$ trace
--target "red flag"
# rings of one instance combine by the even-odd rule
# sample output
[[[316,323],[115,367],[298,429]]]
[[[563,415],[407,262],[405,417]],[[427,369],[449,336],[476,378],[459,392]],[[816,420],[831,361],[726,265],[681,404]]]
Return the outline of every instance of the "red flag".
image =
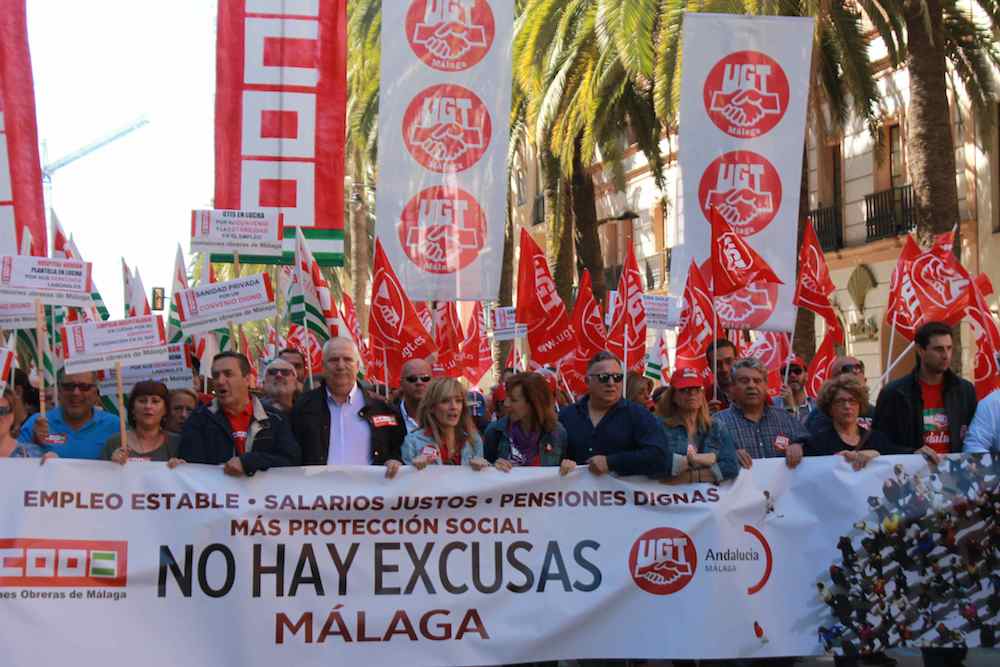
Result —
[[[618,285],[618,300],[607,339],[607,350],[623,361],[627,370],[633,370],[642,374],[645,368],[646,329],[646,317],[642,298],[643,290],[640,274],[632,245],[630,245]]]
[[[24,0],[3,2],[0,11],[0,121],[0,136],[3,140],[3,167],[0,175],[0,217],[5,223],[14,225],[13,247],[8,248],[11,254],[16,254],[18,249],[25,249],[29,255],[47,256],[47,245],[41,170],[39,158],[35,103]]]
[[[782,282],[763,258],[746,243],[719,215],[714,213],[712,223],[712,253],[713,293],[717,296],[723,296],[744,288],[753,282],[768,282],[781,284]]]
[[[518,372],[518,360],[516,350],[516,341],[511,341],[510,349],[504,366],[504,370],[508,369],[512,369],[516,372]]]
[[[423,301],[414,303],[415,309],[418,317],[427,332],[433,334],[434,332],[434,316],[427,302],[421,302]]]
[[[439,301],[435,306],[434,313],[435,335],[435,345],[437,349],[437,357],[434,367],[435,374],[440,376],[457,378],[462,376],[461,347],[464,337],[462,333],[456,306],[454,301]]]
[[[966,306],[970,304],[972,278],[951,251],[954,240],[954,232],[949,232],[938,236],[930,250],[919,255],[910,266],[911,279],[924,316],[924,321],[941,321],[953,326],[961,320],[965,313]]]
[[[705,353],[713,338],[713,307],[711,295],[703,277],[694,260],[692,260],[684,290],[681,313],[678,328],[675,368],[694,368],[704,376],[709,372]]]
[[[315,336],[315,333],[298,324],[290,325],[286,342],[288,346],[298,350],[302,353],[311,368],[314,375],[322,373],[323,369],[322,358],[322,345]]]
[[[348,294],[344,291],[343,296],[343,313],[344,321],[359,352],[366,369],[369,362],[370,353],[366,342],[363,338],[359,322],[357,316],[357,311],[354,302]]]
[[[476,302],[469,321],[466,327],[466,335],[462,344],[461,365],[464,375],[471,385],[477,385],[492,365],[492,352],[486,332],[482,302]]]
[[[799,252],[799,271],[793,303],[796,306],[807,309],[823,318],[835,336],[838,344],[844,342],[843,329],[829,300],[836,288],[830,277],[824,254],[816,236],[811,220],[805,227],[802,245]]]
[[[516,321],[526,323],[528,330],[527,334],[532,360],[541,365],[552,364],[572,353],[575,347],[573,331],[565,306],[558,295],[543,252],[526,230],[522,227],[516,311]]]
[[[401,366],[410,359],[426,359],[434,353],[432,339],[418,318],[414,307],[405,292],[390,264],[378,239],[376,239],[375,254],[373,268],[371,308],[369,318],[369,327],[372,358],[368,376],[379,382],[388,382],[390,386],[398,386]]]
[[[792,357],[790,335],[783,332],[757,332],[754,341],[744,354],[739,354],[738,357],[753,357],[758,359],[764,364],[768,371],[768,392],[772,397],[778,395],[784,380],[781,374],[780,370],[786,360]]]
[[[830,369],[837,357],[835,347],[835,338],[832,331],[827,331],[820,346],[808,367],[807,372],[806,394],[812,398],[817,398],[820,389],[829,376]]]
[[[912,281],[911,268],[913,263],[921,254],[919,247],[911,236],[908,235],[890,279],[888,302],[886,310],[886,321],[907,339],[912,340],[918,327],[922,321],[923,315],[919,299]]]
[[[994,390],[1000,389],[1000,329],[987,304],[986,297],[994,291],[987,274],[981,274],[972,282],[970,303],[966,307],[966,314],[969,318],[977,348],[975,361],[974,382],[978,401],[983,399]]]
[[[589,271],[585,269],[580,281],[577,298],[573,312],[573,329],[576,335],[576,349],[572,364],[564,364],[561,371],[573,392],[582,393],[587,390],[585,375],[590,359],[605,348],[607,337],[600,305],[594,296]]]

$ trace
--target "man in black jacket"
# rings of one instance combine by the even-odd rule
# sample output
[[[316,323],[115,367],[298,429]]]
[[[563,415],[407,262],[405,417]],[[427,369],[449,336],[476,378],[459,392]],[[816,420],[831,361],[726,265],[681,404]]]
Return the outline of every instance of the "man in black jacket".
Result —
[[[920,327],[915,334],[917,364],[912,373],[885,386],[877,399],[873,428],[882,432],[899,446],[910,448],[937,463],[938,455],[961,452],[965,435],[976,409],[977,401],[973,385],[950,370],[952,354],[952,337],[950,327],[940,322],[930,322]],[[963,664],[966,652],[963,648],[933,647],[922,649],[924,667],[952,667]]]
[[[303,465],[351,464],[356,465],[386,465],[386,477],[393,477],[401,465],[401,446],[407,430],[400,414],[386,402],[362,389],[357,380],[359,360],[353,341],[347,338],[338,337],[327,341],[323,349],[324,379],[317,388],[303,394],[293,407],[290,417],[293,433],[303,449]]]
[[[181,435],[178,457],[188,463],[224,464],[224,473],[234,476],[252,475],[258,471],[274,467],[300,465],[301,453],[291,431],[288,421],[277,412],[267,408],[249,393],[251,368],[246,356],[233,352],[224,352],[213,357],[212,376],[215,386],[216,397],[211,405],[198,407],[187,420]]]

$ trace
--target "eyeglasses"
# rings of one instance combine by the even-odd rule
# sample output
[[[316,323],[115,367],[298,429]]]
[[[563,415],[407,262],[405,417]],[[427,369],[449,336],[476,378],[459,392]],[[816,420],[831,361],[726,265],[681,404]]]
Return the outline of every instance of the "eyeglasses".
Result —
[[[600,373],[598,374],[588,374],[589,378],[597,379],[599,383],[606,384],[612,383],[618,384],[622,382],[624,377],[624,373]]]
[[[277,368],[267,369],[266,375],[271,376],[290,376],[296,373],[293,369]]]
[[[96,385],[92,383],[84,383],[66,382],[64,383],[60,383],[60,389],[68,393],[71,393],[78,390],[82,393],[88,392],[94,389]]]
[[[406,376],[405,379],[408,383],[413,384],[418,382],[427,383],[432,380],[432,376],[428,375],[412,375],[410,376]]]
[[[0,406],[0,418],[5,417],[13,413],[13,408],[9,406]]]
[[[831,402],[835,405],[846,406],[855,405],[859,405],[859,401],[852,397],[839,397],[841,398],[836,398]]]
[[[841,367],[841,374],[849,373],[854,374],[859,374],[864,372],[864,366],[861,364],[848,364]]]
[[[798,375],[803,373],[804,369],[800,367],[796,366],[793,366],[788,368],[788,370],[789,374],[793,374]]]

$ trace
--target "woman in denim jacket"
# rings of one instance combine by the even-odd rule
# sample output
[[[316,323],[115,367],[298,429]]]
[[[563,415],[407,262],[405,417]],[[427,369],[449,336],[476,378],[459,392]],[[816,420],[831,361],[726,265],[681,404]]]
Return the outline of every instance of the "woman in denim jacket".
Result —
[[[565,452],[567,440],[565,428],[559,423],[556,414],[553,393],[545,379],[539,373],[520,373],[510,378],[506,384],[506,404],[507,416],[492,423],[487,427],[484,438],[486,458],[494,461],[497,469],[507,472],[514,466],[559,466]]]
[[[477,471],[489,467],[489,463],[483,458],[483,446],[472,418],[465,390],[455,378],[438,378],[432,381],[418,408],[417,420],[421,428],[407,435],[402,446],[402,462],[421,470],[430,465],[436,464],[469,466]]]
[[[680,484],[702,482],[719,483],[725,480],[733,479],[739,474],[739,466],[732,436],[723,427],[711,418],[705,398],[703,381],[695,369],[685,368],[676,370],[671,379],[671,385],[661,396],[656,407],[656,413],[659,417],[672,453],[679,454],[687,450],[689,469],[667,481]]]

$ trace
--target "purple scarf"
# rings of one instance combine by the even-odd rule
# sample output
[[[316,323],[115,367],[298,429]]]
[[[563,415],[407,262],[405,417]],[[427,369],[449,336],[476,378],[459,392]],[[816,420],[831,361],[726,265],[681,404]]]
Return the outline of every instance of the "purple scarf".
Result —
[[[541,433],[528,433],[523,430],[519,422],[512,422],[509,428],[509,434],[511,441],[511,461],[514,465],[523,466],[529,466],[534,465],[539,456],[540,450],[540,443]]]

